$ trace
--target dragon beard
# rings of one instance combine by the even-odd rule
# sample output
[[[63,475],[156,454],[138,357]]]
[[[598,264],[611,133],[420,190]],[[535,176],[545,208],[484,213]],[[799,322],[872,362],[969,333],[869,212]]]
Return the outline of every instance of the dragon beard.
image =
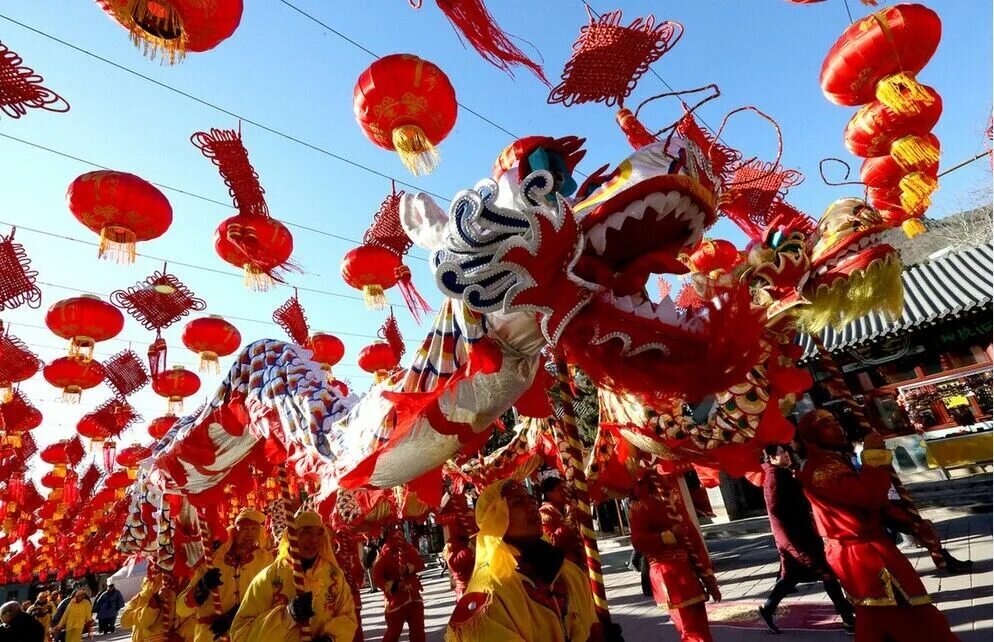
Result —
[[[797,324],[800,329],[810,334],[820,333],[825,327],[830,326],[837,330],[871,312],[880,312],[894,319],[900,318],[903,308],[904,289],[901,277],[903,266],[896,252],[872,261],[864,267],[857,267],[845,274],[838,274],[828,284],[823,277],[804,294],[811,304],[802,307],[797,314]]]

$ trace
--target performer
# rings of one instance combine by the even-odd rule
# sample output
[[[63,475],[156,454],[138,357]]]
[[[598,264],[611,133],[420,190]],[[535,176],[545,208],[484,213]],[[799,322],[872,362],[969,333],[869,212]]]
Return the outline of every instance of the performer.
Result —
[[[328,533],[317,512],[301,511],[293,518],[293,525],[296,533],[297,553],[303,574],[305,591],[298,595],[294,579],[294,560],[290,559],[289,538],[284,534],[276,560],[256,576],[249,586],[232,624],[230,634],[232,642],[300,642],[298,623],[309,622],[313,642],[340,642],[353,639],[357,626],[351,591],[333,553]]]
[[[132,631],[131,638],[132,642],[141,642],[142,634],[138,625],[142,611],[148,603],[154,593],[158,591],[160,582],[159,577],[154,571],[153,567],[149,566],[147,573],[141,584],[138,594],[126,603],[121,613],[121,627]]]
[[[562,481],[559,477],[548,477],[543,480],[541,488],[544,500],[540,508],[543,534],[547,540],[555,546],[563,550],[568,560],[579,566],[585,566],[585,556],[582,539],[578,528],[571,518],[569,504]]]
[[[361,614],[361,589],[365,576],[365,572],[359,550],[360,546],[357,535],[351,530],[346,528],[337,531],[334,543],[335,555],[338,562],[344,573],[352,595],[357,625],[356,633],[353,638],[354,642],[362,642],[363,636]]]
[[[375,585],[383,591],[385,606],[385,617],[387,628],[382,642],[398,642],[406,621],[411,642],[425,642],[424,606],[421,594],[422,587],[418,572],[424,568],[424,563],[418,551],[406,541],[402,530],[398,527],[390,532],[373,566],[373,578]]]
[[[445,545],[443,552],[447,566],[453,581],[457,602],[462,596],[471,578],[475,561],[475,552],[472,546],[470,538],[460,530],[454,528],[452,535]]]
[[[816,534],[810,505],[804,495],[803,488],[792,472],[794,463],[789,446],[774,446],[768,447],[764,454],[763,479],[764,496],[776,547],[780,556],[780,570],[778,579],[764,605],[759,607],[759,614],[773,633],[781,633],[775,622],[776,608],[785,596],[792,592],[798,583],[821,580],[847,631],[853,629],[853,608],[844,595],[837,579],[828,567],[821,538]]]
[[[42,591],[38,595],[32,607],[28,610],[28,614],[36,618],[42,624],[44,631],[43,639],[47,641],[49,638],[49,632],[51,628],[55,606],[50,597],[50,593],[46,591]]]
[[[705,604],[709,593],[716,603],[721,597],[713,573],[700,578],[690,560],[681,531],[684,527],[656,491],[647,472],[635,486],[635,499],[630,512],[631,539],[633,547],[643,553],[649,564],[649,573],[656,605],[667,607],[682,642],[712,642]]]
[[[174,587],[175,578],[165,578],[161,573],[157,573],[144,604],[137,608],[133,615],[129,615],[127,605],[122,616],[122,626],[125,626],[126,618],[133,623],[132,638],[135,642],[142,642],[148,640],[163,640],[193,642],[197,623],[196,619],[192,614],[182,615],[178,613],[177,604],[180,587]]]
[[[466,592],[459,601],[450,619],[446,636],[446,642],[478,642],[484,640],[515,640],[525,642],[599,642],[604,639],[601,625],[597,619],[587,574],[565,558],[564,552],[542,539],[541,516],[534,500],[520,483],[512,480],[502,480],[493,483],[482,492],[476,503],[476,518],[480,529],[477,535],[476,566]]]
[[[55,624],[54,628],[65,632],[65,642],[81,642],[83,631],[87,623],[91,621],[92,613],[91,604],[85,591],[77,590],[73,595],[72,600]]]
[[[202,564],[194,575],[187,590],[180,595],[177,607],[177,615],[182,618],[196,617],[194,642],[213,642],[215,638],[228,633],[235,614],[250,584],[257,574],[273,562],[273,555],[264,548],[264,529],[266,518],[262,512],[246,508],[239,513],[229,531],[229,538],[214,554],[214,566],[208,568]],[[219,594],[221,610],[220,614],[215,613],[214,598],[212,594],[215,589]]]
[[[857,640],[926,640],[939,642],[957,640],[944,617],[933,604],[914,568],[883,531],[882,516],[888,505],[887,493],[890,486],[891,453],[885,449],[880,435],[870,434],[864,438],[863,468],[858,472],[853,466],[844,431],[835,417],[829,411],[817,410],[804,415],[799,424],[798,433],[806,448],[808,459],[799,476],[812,506],[816,527],[826,543],[826,559],[855,606]]]

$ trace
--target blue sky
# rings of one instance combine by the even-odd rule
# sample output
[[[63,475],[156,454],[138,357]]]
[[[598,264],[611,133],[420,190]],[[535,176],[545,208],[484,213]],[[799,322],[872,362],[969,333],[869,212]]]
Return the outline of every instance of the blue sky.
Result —
[[[372,57],[275,0],[249,0],[238,32],[214,51],[189,56],[183,64],[168,68],[143,58],[123,31],[87,0],[0,0],[0,14],[231,111],[433,192],[449,196],[487,175],[496,155],[512,138],[465,110],[442,148],[443,164],[425,179],[408,175],[395,156],[370,144],[352,117],[351,89]],[[802,171],[808,179],[791,192],[790,201],[815,217],[847,189],[822,186],[816,167],[820,157],[846,157],[841,132],[854,110],[829,104],[816,81],[824,54],[849,22],[842,0],[798,7],[781,0],[700,0],[608,3],[590,2],[598,12],[624,8],[624,23],[646,13],[681,22],[687,30],[682,42],[652,67],[675,89],[718,83],[723,96],[699,112],[714,127],[730,109],[753,104],[773,116],[784,129],[784,166]],[[238,120],[0,18],[0,38],[73,105],[68,115],[35,111],[20,120],[0,119],[0,132],[223,202],[229,200],[216,170],[189,142],[190,134],[213,127],[237,128]],[[614,123],[614,111],[598,104],[565,109],[546,104],[547,88],[525,70],[510,78],[464,47],[432,1],[416,12],[401,0],[350,3],[291,0],[296,5],[378,54],[413,52],[436,63],[450,76],[460,102],[517,135],[584,135],[589,141],[584,171],[621,160],[631,151]],[[242,133],[274,217],[353,239],[360,238],[390,185],[387,180],[245,123]],[[919,79],[939,90],[945,112],[937,128],[946,167],[983,150],[991,107],[992,9],[988,0],[934,0],[928,4],[943,17],[943,43]],[[174,212],[174,225],[163,238],[141,245],[138,251],[223,272],[174,265],[169,268],[209,304],[207,312],[256,320],[235,321],[245,340],[284,334],[267,320],[291,292],[284,287],[258,295],[244,290],[239,275],[212,252],[212,231],[233,210],[167,190]],[[96,238],[68,213],[63,194],[73,178],[93,167],[0,137],[0,231],[8,232],[10,223],[91,241]],[[96,247],[22,231],[17,232],[43,282],[105,294],[131,285],[161,267],[161,261],[142,257],[131,267],[96,260]],[[555,85],[586,14],[580,0],[545,2],[490,0],[490,8],[504,29],[536,46]],[[339,262],[350,243],[294,228],[295,259],[307,272],[292,279],[295,286],[355,296],[339,278]],[[373,336],[384,318],[353,299],[303,291],[300,295],[313,329]],[[103,386],[86,394],[82,406],[66,407],[54,402],[59,394],[39,377],[23,387],[47,417],[36,437],[43,443],[71,434],[79,416],[110,396]],[[63,342],[43,328],[44,309],[75,291],[44,285],[42,309],[4,312],[2,318],[46,360],[61,355]],[[990,179],[989,166],[982,160],[943,179],[931,215],[948,214],[971,204],[969,194]],[[745,114],[730,123],[723,138],[749,155],[771,160],[777,147],[766,123]],[[343,335],[348,353],[335,372],[361,390],[372,382],[355,364],[357,351],[370,339]],[[143,355],[151,335],[129,318],[119,340],[99,345],[97,355],[104,359],[128,344]],[[648,125],[662,128],[679,114],[675,103],[658,102],[642,113]],[[172,362],[193,366],[197,358],[179,343],[182,322],[166,332]],[[132,399],[147,421],[164,413],[165,402],[146,389]],[[437,306],[439,297],[423,260],[410,259],[419,290]],[[657,78],[647,73],[629,101],[633,106],[644,98],[667,90]],[[402,308],[397,314],[411,350],[423,333]],[[720,222],[712,233],[744,245],[744,238],[732,224]],[[219,378],[203,376],[204,386],[191,407],[215,388]],[[856,0],[848,0],[858,18],[869,11]],[[130,437],[145,438],[140,427]]]

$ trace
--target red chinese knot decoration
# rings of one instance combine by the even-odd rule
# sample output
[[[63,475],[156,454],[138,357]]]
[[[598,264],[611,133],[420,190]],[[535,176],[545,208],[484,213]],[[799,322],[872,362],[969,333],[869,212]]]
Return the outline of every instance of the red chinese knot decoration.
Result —
[[[294,294],[274,312],[272,318],[287,334],[295,344],[302,346],[308,345],[309,327],[305,312],[298,298],[295,290]]]
[[[23,59],[0,41],[0,110],[10,118],[17,119],[27,114],[27,108],[39,108],[49,111],[63,113],[69,110],[69,104],[57,94],[42,85],[43,78],[30,68],[23,65]]]
[[[161,54],[164,61],[173,64],[182,59],[187,52],[203,52],[214,48],[233,34],[240,22],[244,0],[97,0],[97,4],[117,22],[129,32],[135,45],[141,47],[145,55],[153,59]]]
[[[172,221],[172,209],[166,197],[152,184],[133,174],[107,170],[99,170],[81,175],[70,184],[66,196],[68,208],[80,223],[100,236],[98,257],[128,264],[134,263],[136,252],[136,243],[157,238],[166,232]]]
[[[40,426],[43,418],[41,413],[27,398],[21,391],[14,391],[11,395],[9,400],[0,403],[0,430],[8,435],[28,432]]]
[[[201,311],[206,309],[206,303],[197,297],[175,276],[165,272],[165,265],[162,272],[156,271],[150,276],[125,290],[117,290],[111,294],[111,301],[119,307],[124,309],[144,327],[149,330],[161,331],[193,311]]]
[[[42,368],[42,362],[22,341],[2,328],[0,323],[0,403],[9,401],[14,394],[13,385],[31,378]]]
[[[394,54],[377,59],[360,76],[354,89],[353,104],[355,117],[364,134],[375,144],[385,149],[396,151],[404,165],[415,175],[429,174],[438,165],[439,157],[436,147],[449,133],[456,122],[458,107],[454,90],[448,78],[439,67],[412,54]]]
[[[722,195],[719,205],[722,212],[735,223],[752,239],[761,239],[764,230],[770,223],[771,217],[778,211],[777,206],[783,202],[788,189],[802,182],[803,176],[800,172],[757,160],[746,163],[736,169],[730,187]]]
[[[293,237],[285,225],[270,216],[258,175],[250,162],[239,131],[213,129],[209,132],[197,132],[191,138],[191,142],[216,165],[221,176],[228,188],[238,213],[222,222],[216,230],[214,238],[215,250],[222,260],[244,271],[246,287],[256,291],[265,291],[272,287],[274,281],[283,282],[282,271],[295,268],[290,261],[293,248]]]
[[[651,65],[676,45],[683,33],[683,27],[678,22],[664,21],[657,24],[654,17],[638,18],[626,27],[621,25],[622,13],[619,9],[595,18],[588,8],[589,24],[581,28],[580,36],[573,46],[573,55],[566,65],[559,85],[552,90],[548,98],[549,104],[562,103],[565,107],[590,102],[603,102],[608,106],[621,105],[634,89],[638,81]]]
[[[371,309],[383,309],[387,304],[385,291],[398,283],[408,308],[418,322],[423,314],[432,309],[415,288],[411,279],[411,271],[402,261],[413,243],[400,224],[399,205],[403,192],[392,191],[385,199],[374,216],[373,221],[363,237],[363,244],[347,252],[341,264],[341,273],[345,282],[352,287],[363,291],[367,306]]]
[[[149,383],[149,374],[138,354],[131,350],[123,350],[102,363],[106,375],[105,379],[107,384],[112,388],[117,396],[122,399],[141,389]]]
[[[11,309],[27,304],[31,308],[39,308],[41,301],[41,292],[36,284],[37,272],[30,267],[30,261],[22,245],[13,241],[16,228],[12,228],[8,236],[0,236],[0,310]]]

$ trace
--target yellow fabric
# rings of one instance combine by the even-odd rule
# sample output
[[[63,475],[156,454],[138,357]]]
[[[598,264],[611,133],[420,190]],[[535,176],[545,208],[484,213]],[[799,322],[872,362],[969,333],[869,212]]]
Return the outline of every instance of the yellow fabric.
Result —
[[[236,525],[244,521],[250,521],[260,525],[264,525],[266,521],[266,517],[262,512],[249,508],[245,508],[240,511],[234,522]]]
[[[499,581],[490,572],[489,567],[476,569],[465,594],[481,593],[490,597],[478,607],[476,613],[457,625],[449,624],[446,634],[445,642],[583,642],[589,639],[590,629],[597,620],[587,575],[573,563],[565,561],[559,575],[565,580],[568,593],[568,611],[565,618],[566,636],[555,613],[528,596],[524,584],[528,580],[516,572],[509,578]]]
[[[214,561],[214,566],[220,570],[222,583],[217,589],[221,599],[221,612],[225,613],[240,603],[254,578],[274,561],[273,554],[266,550],[257,549],[248,561],[237,567],[231,565],[225,562],[225,555],[218,555]],[[213,597],[209,596],[202,606],[196,606],[192,595],[197,584],[207,569],[206,565],[201,564],[186,590],[180,596],[177,602],[177,615],[184,618],[191,617],[196,620],[194,642],[214,642],[214,637],[209,625],[209,619],[215,615]],[[228,547],[223,547],[225,553]]]
[[[864,465],[878,467],[891,465],[893,455],[888,449],[864,449],[861,454],[861,460]]]
[[[255,577],[248,589],[231,627],[231,642],[300,642],[299,629],[289,614],[287,606],[297,595],[294,582],[292,564],[289,559],[279,559]],[[353,638],[357,625],[351,591],[333,556],[331,561],[319,557],[311,568],[304,573],[304,588],[313,594],[313,608],[315,615],[310,621],[310,629],[313,636],[328,634],[338,641],[347,641]]]
[[[311,526],[324,526],[323,522],[319,514],[311,511],[299,511],[294,517],[293,523],[295,527],[300,528]]]
[[[70,601],[62,616],[55,626],[65,628],[67,632],[76,629],[82,630],[85,625],[91,618],[92,610],[91,603],[85,599],[77,603],[75,600]]]
[[[145,576],[142,582],[139,593],[126,603],[121,613],[121,627],[127,629],[132,629],[132,634],[131,638],[132,642],[141,642],[140,631],[137,625],[140,618],[142,609],[146,606],[151,596],[157,589],[158,581]]]
[[[474,576],[481,568],[487,568],[490,576],[498,583],[514,576],[517,563],[514,557],[516,549],[502,540],[509,522],[508,507],[502,495],[503,488],[509,480],[500,480],[489,485],[480,495],[476,504],[476,519],[479,529],[476,539],[477,544]]]
[[[83,629],[81,628],[68,628],[65,632],[65,642],[81,642]]]

